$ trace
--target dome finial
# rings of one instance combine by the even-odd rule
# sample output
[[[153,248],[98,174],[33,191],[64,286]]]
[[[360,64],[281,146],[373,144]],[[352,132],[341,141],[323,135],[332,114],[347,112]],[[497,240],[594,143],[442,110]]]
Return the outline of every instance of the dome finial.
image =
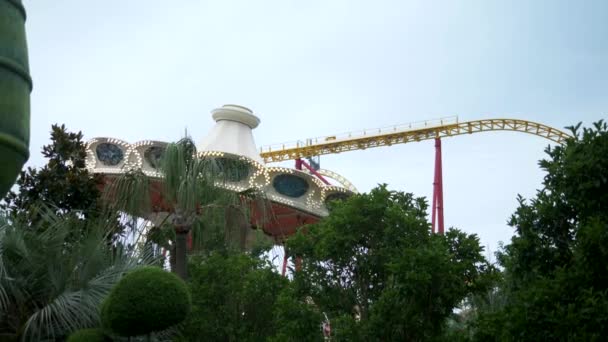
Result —
[[[211,111],[213,119],[217,122],[221,120],[226,120],[238,122],[244,124],[248,126],[252,129],[256,128],[260,123],[260,119],[256,116],[253,113],[250,109],[242,106],[232,104],[228,104],[216,109]]]

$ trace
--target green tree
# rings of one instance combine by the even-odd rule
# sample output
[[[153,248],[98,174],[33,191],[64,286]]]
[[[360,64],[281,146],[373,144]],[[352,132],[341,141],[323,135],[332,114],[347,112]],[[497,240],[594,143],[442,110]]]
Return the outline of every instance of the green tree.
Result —
[[[99,212],[99,192],[98,187],[100,180],[88,173],[85,167],[86,152],[82,132],[74,133],[67,131],[65,125],[53,125],[51,131],[51,143],[42,147],[42,154],[47,160],[47,164],[40,169],[29,168],[21,173],[17,183],[18,191],[7,194],[4,206],[13,216],[17,216],[29,223],[37,223],[42,216],[37,210],[41,203],[57,207],[58,216],[67,213],[81,214],[85,219]]]
[[[267,340],[275,342],[283,342],[287,341],[292,342],[303,342],[324,341],[321,327],[324,317],[317,306],[313,304],[311,298],[300,292],[301,287],[295,283],[291,283],[278,294],[275,304],[273,320],[276,332]],[[349,333],[353,331],[349,330]]]
[[[277,327],[274,322],[274,315],[278,296],[288,284],[287,279],[281,276],[274,270],[273,266],[259,258],[243,253],[221,253],[217,252],[205,257],[192,257],[190,268],[191,272],[189,283],[192,295],[193,307],[191,315],[185,323],[182,332],[183,341],[191,341],[204,336],[205,340],[212,341],[264,341],[275,334]]]
[[[457,305],[468,295],[485,289],[489,284],[486,276],[491,269],[481,254],[482,250],[477,237],[451,228],[445,235],[432,234],[426,215],[427,205],[423,198],[415,198],[412,194],[387,190],[386,186],[382,185],[365,194],[356,195],[343,202],[332,202],[330,215],[319,223],[302,230],[287,242],[289,254],[303,258],[301,270],[296,271],[295,283],[305,295],[310,296],[315,305],[330,318],[334,337],[338,340],[427,340],[439,335],[446,319]]]
[[[98,308],[114,284],[121,278],[122,274],[143,263],[153,262],[152,258],[146,255],[137,255],[127,252],[119,246],[107,246],[107,236],[101,233],[107,231],[110,220],[99,219],[87,222],[77,219],[58,218],[54,213],[38,208],[38,224],[45,227],[43,231],[14,219],[8,220],[4,217],[0,217],[0,337],[11,340],[36,341],[60,339],[79,329],[99,326]],[[71,235],[74,230],[85,232],[76,239]],[[85,224],[92,229],[83,230]]]
[[[175,266],[173,270],[183,279],[187,279],[187,235],[196,227],[216,228],[220,227],[223,232],[227,228],[229,217],[239,217],[238,223],[247,223],[247,213],[242,203],[241,194],[228,191],[216,186],[224,180],[216,159],[208,157],[197,157],[194,143],[187,137],[178,142],[169,144],[163,152],[158,171],[162,174],[161,179],[152,179],[141,172],[130,172],[118,179],[109,192],[117,207],[135,216],[144,217],[148,213],[159,210],[170,212],[166,221],[174,231],[169,234],[163,225],[155,230],[155,242],[167,245],[162,239],[174,237],[174,241],[168,244],[175,256]],[[160,207],[153,208],[149,198],[153,192],[157,192],[164,202]],[[239,229],[249,228],[249,225],[239,225]],[[232,210],[231,215],[226,215],[227,210]]]
[[[46,165],[39,169],[29,167],[26,171],[22,171],[17,181],[17,191],[8,193],[0,207],[4,209],[11,218],[41,230],[45,229],[43,217],[44,213],[40,213],[40,208],[53,208],[56,215],[63,218],[81,220],[83,224],[79,224],[80,228],[84,230],[88,229],[87,223],[89,218],[95,218],[106,216],[99,189],[101,178],[90,173],[85,167],[86,152],[82,132],[75,133],[67,131],[65,125],[53,125],[51,131],[51,143],[42,147],[42,154],[47,160]],[[124,229],[116,217],[113,225],[106,227],[113,233],[108,235],[110,239],[115,238]]]
[[[568,140],[565,145],[547,148],[548,159],[542,160],[539,164],[546,173],[543,183],[543,187],[530,202],[519,197],[519,206],[509,222],[515,229],[515,236],[499,255],[499,260],[505,271],[505,280],[501,290],[507,301],[497,310],[482,311],[471,325],[477,340],[599,340],[608,334],[608,267],[605,261],[608,255],[608,128],[602,120],[591,128],[584,128],[581,135],[580,125],[571,128],[574,137]]]

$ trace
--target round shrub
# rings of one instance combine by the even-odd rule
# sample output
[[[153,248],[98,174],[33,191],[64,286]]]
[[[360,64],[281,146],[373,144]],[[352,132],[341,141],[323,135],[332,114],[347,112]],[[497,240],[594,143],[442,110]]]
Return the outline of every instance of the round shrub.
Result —
[[[163,330],[184,320],[190,311],[191,305],[191,298],[187,287],[183,280],[173,274],[156,267],[142,267],[125,275],[112,290],[102,306],[101,315],[103,325],[115,333],[122,336],[134,336],[147,334],[151,332]]]
[[[101,329],[81,329],[83,330],[78,330],[74,332],[68,337],[67,342],[108,342],[112,340],[109,337],[105,335]]]

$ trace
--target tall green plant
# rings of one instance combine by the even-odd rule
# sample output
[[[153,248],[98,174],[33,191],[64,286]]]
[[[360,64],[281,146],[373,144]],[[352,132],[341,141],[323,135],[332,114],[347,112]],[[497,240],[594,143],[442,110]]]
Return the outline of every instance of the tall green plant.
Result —
[[[9,192],[5,199],[4,208],[10,211],[11,215],[36,225],[41,217],[39,204],[52,205],[57,209],[57,215],[62,216],[76,212],[78,217],[86,218],[98,215],[100,193],[97,187],[100,182],[99,177],[95,177],[88,172],[85,166],[86,151],[82,133],[69,132],[64,125],[52,125],[49,144],[42,147],[42,155],[48,161],[41,169],[29,168],[21,173],[17,182],[18,192]]]
[[[546,148],[547,157],[538,164],[546,172],[542,188],[531,201],[526,201],[519,196],[519,206],[509,222],[515,230],[515,235],[500,254],[498,260],[504,268],[505,280],[501,290],[507,301],[496,310],[481,311],[472,325],[475,340],[572,340],[591,341],[604,339],[608,332],[608,268],[605,261],[608,256],[608,125],[602,120],[590,128],[571,127],[573,138],[568,139],[564,145]]]
[[[273,266],[269,263],[260,259],[244,253],[214,253],[204,257],[194,257],[190,260],[191,272],[189,284],[193,304],[192,311],[182,328],[180,341],[192,341],[202,339],[213,341],[265,341],[276,334],[279,327],[274,320],[274,313],[277,308],[277,298],[288,285],[288,280],[277,273]]]
[[[63,125],[52,125],[50,135],[50,143],[42,147],[42,155],[47,163],[41,168],[30,168],[21,172],[16,184],[18,191],[8,193],[0,206],[13,219],[21,221],[33,226],[42,231],[46,228],[43,218],[44,212],[39,211],[41,207],[52,208],[56,216],[68,219],[77,219],[83,221],[79,226],[81,231],[88,230],[87,219],[96,218],[106,215],[101,200],[101,194],[98,187],[101,183],[101,178],[97,175],[93,175],[85,168],[86,148],[82,132],[71,132]],[[110,229],[109,239],[116,239],[124,229],[116,216],[113,220],[114,224]],[[74,231],[73,235],[77,235],[80,231]]]
[[[328,315],[332,325],[332,333],[336,341],[405,340],[410,341],[429,340],[438,336],[451,312],[466,296],[486,288],[491,268],[481,254],[483,250],[476,235],[468,235],[456,229],[449,229],[445,235],[433,234],[426,216],[427,204],[423,198],[416,198],[410,193],[389,191],[384,184],[364,194],[358,194],[342,202],[333,202],[328,217],[298,233],[287,241],[288,253],[302,257],[300,270],[296,272],[294,282],[303,298],[310,297],[317,307]]]
[[[129,253],[120,246],[109,245],[107,241],[108,224],[111,220],[98,220],[86,223],[97,228],[88,230],[76,240],[71,233],[75,230],[80,229],[83,221],[75,219],[58,218],[47,210],[39,210],[45,230],[41,231],[20,221],[9,221],[4,217],[0,218],[0,336],[28,341],[41,341],[61,338],[78,329],[99,325],[99,306],[110,290],[123,274],[143,263],[149,263],[153,261],[151,257]]]
[[[196,149],[193,142],[188,137],[167,146],[159,164],[160,179],[152,179],[138,171],[126,174],[116,180],[113,187],[108,193],[118,208],[134,215],[144,216],[153,211],[167,211],[171,213],[164,222],[171,225],[174,232],[174,241],[170,244],[175,254],[175,266],[173,270],[183,279],[187,279],[187,236],[195,228],[219,228],[224,231],[230,228],[229,217],[240,216],[245,219],[238,222],[248,222],[246,209],[241,203],[241,194],[228,191],[216,186],[224,181],[227,173],[222,171],[215,159],[196,156]],[[153,208],[149,197],[156,192],[164,202],[162,208]],[[172,236],[161,232],[158,236],[167,238]],[[237,210],[229,215],[226,210]]]

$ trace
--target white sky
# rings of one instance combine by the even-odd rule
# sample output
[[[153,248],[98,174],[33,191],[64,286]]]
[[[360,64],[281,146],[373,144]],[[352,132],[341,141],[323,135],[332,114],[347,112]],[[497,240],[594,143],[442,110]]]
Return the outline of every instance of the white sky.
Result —
[[[145,139],[171,141],[182,137],[185,128],[198,141],[214,124],[208,111],[229,102],[252,108],[263,122],[254,132],[258,146],[343,132],[455,115],[461,120],[504,117],[527,119],[560,128],[583,121],[586,126],[608,114],[608,1],[349,1],[343,0],[205,1],[109,0],[103,1],[25,0],[31,69],[33,79],[31,149],[30,166],[42,166],[40,147],[48,142],[51,123],[65,123],[70,130],[81,130],[87,138],[110,136],[133,142]],[[508,241],[513,231],[505,223],[516,207],[516,194],[532,197],[544,176],[536,165],[549,141],[522,133],[498,132],[443,139],[445,223],[481,235],[482,243],[495,252],[498,241]],[[384,181],[392,188],[431,198],[433,175],[433,141],[321,157],[322,167],[343,174],[363,192]]]

